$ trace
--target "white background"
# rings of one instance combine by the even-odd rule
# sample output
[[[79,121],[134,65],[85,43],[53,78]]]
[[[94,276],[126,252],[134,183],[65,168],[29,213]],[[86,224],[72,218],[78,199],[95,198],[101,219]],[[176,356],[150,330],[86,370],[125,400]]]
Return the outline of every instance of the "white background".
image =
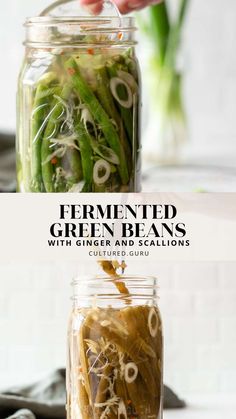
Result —
[[[186,74],[186,86],[185,90],[189,119],[190,137],[187,149],[191,159],[198,162],[236,166],[236,56],[235,52],[236,38],[236,0],[228,0],[224,2],[220,0],[192,0],[183,40],[184,58],[184,66]],[[37,14],[48,4],[50,0],[9,0],[2,2],[0,18],[0,52],[1,56],[0,77],[0,89],[1,93],[0,110],[0,130],[8,130],[13,131],[15,127],[15,102],[16,78],[23,55],[22,42],[24,38],[24,32],[22,26],[26,16]],[[142,64],[146,58],[145,52],[146,45],[141,39],[139,54]],[[176,4],[176,0],[169,0],[172,5]],[[148,96],[145,102],[145,108]]]

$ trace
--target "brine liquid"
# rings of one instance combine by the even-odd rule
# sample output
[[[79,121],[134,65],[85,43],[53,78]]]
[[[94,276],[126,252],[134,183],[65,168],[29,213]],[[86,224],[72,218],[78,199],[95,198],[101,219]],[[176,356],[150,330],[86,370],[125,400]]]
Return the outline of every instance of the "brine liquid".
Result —
[[[128,306],[119,310],[110,308],[96,308],[76,310],[72,313],[69,332],[69,346],[67,380],[67,419],[110,418],[117,418],[162,419],[162,328],[160,316],[157,307],[143,306]]]
[[[18,105],[17,164],[18,190],[22,192],[133,192],[140,190],[140,161],[139,114],[140,104],[139,73],[133,49],[79,48],[81,49],[51,50],[37,50],[30,53],[22,71],[19,82]]]

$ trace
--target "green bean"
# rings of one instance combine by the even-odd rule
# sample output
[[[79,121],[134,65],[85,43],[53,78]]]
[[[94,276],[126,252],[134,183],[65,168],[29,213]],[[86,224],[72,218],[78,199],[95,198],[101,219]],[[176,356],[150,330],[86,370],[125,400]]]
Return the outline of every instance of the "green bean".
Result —
[[[100,260],[98,262],[105,273],[111,277],[111,279],[114,283],[114,284],[120,293],[126,296],[129,296],[129,291],[124,282],[119,280],[120,276],[117,274],[116,270],[113,265],[111,261],[107,260]]]
[[[127,134],[129,139],[130,145],[132,148],[133,142],[133,109],[127,108],[125,108],[118,103],[117,103],[121,116],[121,118],[124,123]],[[117,77],[118,77],[118,75],[117,71],[121,69],[124,71],[125,69],[124,65],[113,63],[112,65],[108,65],[108,72],[110,76],[110,78]],[[126,89],[124,85],[121,84],[117,86],[117,93],[118,95],[121,100],[125,100],[127,97],[127,93]]]
[[[140,325],[140,330],[145,334],[147,341],[149,341],[153,348],[156,352],[156,360],[151,360],[152,367],[156,381],[156,396],[160,404],[162,389],[161,382],[162,384],[162,371],[160,367],[162,363],[163,357],[163,350],[162,331],[158,330],[155,338],[151,337],[146,326],[144,326],[148,324],[148,319],[150,311],[149,307],[140,307],[139,313]],[[161,328],[161,322],[159,313],[158,308],[155,308],[158,320],[160,323]]]
[[[79,353],[81,368],[81,370],[83,377],[85,387],[89,403],[91,406],[92,401],[92,397],[91,390],[88,373],[88,361],[86,353],[85,344],[85,339],[89,336],[89,332],[87,327],[88,326],[84,325],[80,329],[78,338],[79,342],[78,341]]]
[[[48,91],[48,87],[41,83],[39,83],[36,90],[34,101],[32,114],[31,135],[32,140],[31,143],[32,150],[31,153],[31,184],[32,192],[43,192],[44,188],[43,187],[42,175],[41,164],[41,147],[44,129],[43,124],[45,113],[46,108],[48,108],[48,98],[45,99],[44,93]]]
[[[112,366],[108,364],[108,366],[104,369],[103,374],[103,375],[100,380],[97,390],[95,401],[95,405],[94,414],[95,419],[99,419],[102,413],[102,409],[100,407],[96,407],[96,404],[104,403],[106,401],[107,395],[108,384],[108,379],[113,370]]]
[[[130,144],[127,140],[126,135],[121,117],[115,105],[113,97],[110,90],[110,80],[108,76],[106,67],[105,66],[95,69],[97,81],[97,88],[96,92],[100,102],[111,119],[115,122],[120,133],[120,140],[125,152],[125,156],[129,173],[131,175],[131,162],[132,156]]]
[[[89,411],[89,402],[88,395],[85,388],[85,385],[79,379],[79,396],[80,408],[83,415],[83,419],[90,419],[91,417]]]
[[[52,154],[51,144],[50,139],[57,134],[59,126],[59,120],[64,112],[64,108],[58,97],[54,97],[50,111],[46,117],[47,125],[45,130],[41,148],[41,154],[42,176],[46,192],[55,192],[55,187],[54,183],[55,179],[55,169],[50,158]],[[71,88],[67,83],[61,91],[60,98],[63,100],[65,100],[70,96]]]
[[[129,400],[128,393],[127,389],[126,384],[123,378],[119,377],[121,376],[119,375],[116,380],[115,383],[115,388],[117,396],[121,398],[124,402],[125,403]]]
[[[106,192],[106,186],[105,184],[101,185],[96,185],[98,184],[94,183],[93,188],[93,192],[99,193],[103,193]]]
[[[35,88],[21,86],[19,102],[23,109],[22,116],[19,121],[19,143],[17,161],[18,190],[30,192],[74,192],[78,190],[84,192],[124,192],[137,191],[139,187],[139,174],[136,156],[139,146],[136,114],[138,110],[138,101],[132,101],[130,110],[121,109],[111,90],[111,76],[108,69],[114,67],[115,71],[122,69],[127,72],[127,77],[131,77],[136,69],[129,65],[134,64],[132,48],[128,51],[123,50],[117,53],[97,49],[92,52],[83,50],[79,52],[73,49],[58,56],[54,56],[46,73],[37,80],[37,73],[35,77]],[[98,177],[102,177],[102,167],[97,164],[94,170],[95,161],[99,156],[107,162],[104,167],[104,184],[100,185]],[[122,92],[125,101],[127,94],[125,86],[118,85],[117,90],[124,88]],[[89,135],[91,147],[86,143]]]
[[[129,72],[134,78],[137,83],[138,84],[139,84],[140,76],[140,70],[137,62],[135,58],[133,55],[131,50],[127,50],[127,51],[124,55],[125,60],[125,64]]]
[[[129,180],[129,175],[126,161],[125,156],[125,152],[123,148],[116,130],[109,117],[99,102],[94,94],[81,75],[79,68],[74,58],[70,58],[65,65],[68,73],[70,77],[75,90],[85,106],[86,106],[96,121],[99,125],[104,134],[105,139],[109,145],[118,156],[120,162],[118,170],[123,184],[127,184]]]
[[[150,361],[156,359],[157,355],[141,344],[140,337],[145,338],[147,347],[149,341],[154,339],[149,333],[148,321],[143,324],[143,312],[148,317],[152,308],[141,306],[127,307],[120,310],[111,308],[97,308],[85,309],[81,312],[83,319],[79,333],[79,347],[80,371],[83,376],[79,378],[80,400],[80,408],[83,419],[87,419],[86,412],[90,412],[92,418],[99,419],[106,409],[107,417],[111,419],[116,418],[118,414],[118,408],[122,403],[126,411],[127,417],[158,417],[161,404],[161,395],[162,375],[158,374],[158,380],[154,379],[157,373]],[[129,381],[125,367],[128,363],[134,363],[138,369],[135,378]],[[156,310],[158,318],[160,313]]]
[[[79,123],[76,128],[76,130],[78,134],[78,141],[80,150],[82,167],[83,173],[83,177],[85,181],[85,185],[86,185],[84,192],[91,192],[92,185],[93,181],[93,153],[90,141],[90,136],[86,130],[83,124],[84,123]]]
[[[157,418],[158,416],[161,401],[155,395],[150,394],[150,386],[144,384],[142,378],[139,374],[135,381],[131,383],[127,383],[127,389],[131,400],[132,400],[134,408],[138,417],[142,418],[146,418],[148,413],[148,416]]]
[[[75,148],[71,148],[71,149],[67,151],[68,158],[70,169],[72,173],[69,179],[68,180],[68,185],[72,187],[73,185],[79,182],[83,179],[83,171],[82,167],[81,158],[80,152],[76,149]]]
[[[147,357],[145,353],[139,345],[137,341],[133,341],[133,339],[129,336],[122,335],[116,331],[112,330],[108,327],[101,326],[98,322],[91,321],[91,319],[87,319],[86,326],[93,328],[97,328],[100,332],[101,336],[104,336],[108,341],[113,343],[123,352],[128,354],[131,358],[135,364],[139,366],[139,371],[142,377],[145,384],[149,386],[151,395],[156,393],[155,384],[153,376]]]
[[[152,358],[156,358],[156,354],[150,344],[145,332],[148,328],[148,323],[144,324],[142,324],[142,327],[144,327],[144,332],[143,332],[141,327],[140,326],[140,307],[128,307],[121,311],[121,317],[126,325],[129,333],[133,338],[133,339],[138,340],[138,343],[146,355],[147,355]],[[144,338],[141,336],[139,336],[145,333]]]
[[[44,187],[42,178],[41,157],[41,148],[45,127],[45,118],[47,114],[53,94],[57,93],[58,87],[54,85],[58,82],[57,76],[55,72],[50,72],[42,76],[37,85],[35,93],[31,119],[31,184],[31,188],[32,192],[44,192]]]
[[[114,103],[113,97],[110,90],[110,81],[108,76],[107,71],[105,66],[102,66],[95,69],[95,74],[97,83],[96,88],[96,93],[99,100],[104,109],[109,116],[115,121],[119,128],[122,123],[120,116],[118,112]]]
[[[127,389],[129,396],[129,397],[132,402],[132,406],[135,411],[135,413],[142,417],[143,411],[142,413],[143,406],[147,406],[147,399],[148,401],[148,405],[151,397],[149,393],[148,397],[146,394],[147,392],[147,386],[144,384],[140,374],[139,374],[135,381],[131,383],[126,383]],[[146,395],[146,399],[145,401],[145,397]]]
[[[137,307],[124,309],[121,313],[123,320],[127,326],[128,329],[131,336],[138,341],[143,350],[149,357],[149,361],[155,382],[156,389],[158,389],[159,378],[158,360],[162,358],[157,356],[157,349],[156,344],[154,340],[150,334],[148,326],[148,315],[150,310],[151,309],[147,308],[147,318],[145,318],[143,314],[146,307],[138,306]]]

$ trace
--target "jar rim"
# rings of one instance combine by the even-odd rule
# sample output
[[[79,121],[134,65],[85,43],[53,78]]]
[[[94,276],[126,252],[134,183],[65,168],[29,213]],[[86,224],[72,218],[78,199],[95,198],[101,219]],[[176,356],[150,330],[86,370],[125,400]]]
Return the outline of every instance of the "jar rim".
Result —
[[[85,37],[88,36],[90,44],[100,45],[103,46],[107,44],[113,46],[131,46],[135,45],[134,34],[137,30],[134,17],[124,17],[102,16],[96,17],[60,16],[37,16],[37,17],[28,17],[24,25],[26,29],[26,40],[24,44],[34,47],[42,45],[50,46],[50,44],[64,46],[66,47],[86,45]]]
[[[93,275],[95,276],[89,275],[83,275],[78,278],[78,277],[73,278],[71,285],[72,286],[81,284],[85,282],[90,284],[94,282],[95,281],[100,280],[106,282],[113,282],[115,283],[125,281],[137,281],[143,283],[141,282],[152,281],[158,281],[158,279],[155,275],[151,275],[129,274],[130,275],[123,274],[118,277],[111,277],[104,275],[99,275],[101,274],[97,275]]]
[[[157,277],[153,276],[135,275],[122,275],[113,278],[108,276],[101,275],[87,276],[84,275],[79,278],[75,277],[71,284],[73,291],[72,301],[77,302],[87,298],[93,299],[95,297],[102,300],[124,300],[132,298],[136,300],[141,299],[153,300],[153,298],[158,298],[159,285]],[[122,282],[124,283],[129,293],[121,293],[115,285]]]
[[[135,26],[135,18],[133,17],[121,16],[123,17],[105,16],[87,16],[83,17],[73,16],[37,16],[33,17],[27,17],[24,26],[39,25],[56,24],[60,24],[60,23],[64,24],[68,23],[69,24],[77,24],[82,23],[80,24],[86,23],[97,24],[97,25],[106,23],[106,24],[119,22],[119,26],[122,31],[125,28],[132,30],[138,30]]]

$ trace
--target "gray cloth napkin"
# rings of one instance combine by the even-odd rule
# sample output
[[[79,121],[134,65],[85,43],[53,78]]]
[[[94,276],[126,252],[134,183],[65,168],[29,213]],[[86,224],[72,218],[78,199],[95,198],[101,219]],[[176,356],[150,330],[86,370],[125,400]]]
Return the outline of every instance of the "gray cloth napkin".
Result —
[[[26,387],[18,388],[14,388],[0,394],[0,418],[7,418],[18,410],[21,409],[27,409],[31,412],[31,417],[21,413],[21,416],[16,416],[17,419],[47,419],[63,419],[66,417],[65,410],[66,393],[65,386],[65,369],[60,369],[55,371],[44,379]]]
[[[16,167],[15,160],[15,138],[14,134],[4,134],[0,133],[0,192],[11,192],[15,191],[16,187],[16,172],[15,165]]]
[[[13,415],[8,418],[9,419],[36,419],[35,415],[31,412],[29,410],[23,409],[24,410],[20,410]]]
[[[34,384],[25,387],[12,389],[9,391],[0,394],[0,418],[17,419],[66,419],[65,404],[66,399],[65,378],[65,369],[60,369],[55,371],[47,377]],[[164,389],[164,408],[168,409],[173,408],[181,408],[185,407],[185,402],[179,399],[172,390],[165,386]]]

